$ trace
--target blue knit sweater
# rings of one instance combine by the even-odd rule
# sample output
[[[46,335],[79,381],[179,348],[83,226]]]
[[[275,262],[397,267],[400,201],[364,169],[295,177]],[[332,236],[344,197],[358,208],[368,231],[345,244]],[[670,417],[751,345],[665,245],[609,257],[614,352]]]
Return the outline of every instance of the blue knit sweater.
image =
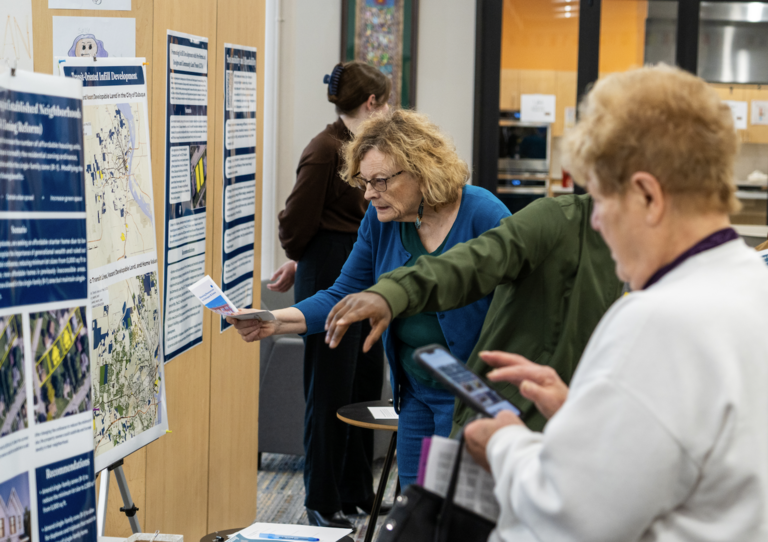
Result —
[[[395,222],[380,223],[374,207],[370,204],[358,230],[358,238],[334,285],[295,305],[305,316],[308,334],[323,333],[325,321],[332,308],[347,295],[360,292],[374,285],[380,275],[402,266],[412,256],[404,248],[400,238],[399,223]],[[444,253],[454,246],[478,236],[487,230],[497,227],[502,219],[510,215],[508,209],[488,190],[467,184],[463,189],[460,208],[444,249]],[[439,322],[452,354],[463,361],[467,360],[477,341],[492,298],[491,294],[484,298],[464,307],[437,313]],[[389,361],[392,387],[395,398],[395,405],[398,410],[398,382],[402,377],[393,337],[388,328],[383,334],[384,348]]]

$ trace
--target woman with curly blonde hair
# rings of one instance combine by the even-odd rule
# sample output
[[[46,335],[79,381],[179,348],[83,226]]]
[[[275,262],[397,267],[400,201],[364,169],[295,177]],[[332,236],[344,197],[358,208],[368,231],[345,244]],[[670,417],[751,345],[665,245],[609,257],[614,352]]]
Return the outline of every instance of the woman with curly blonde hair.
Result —
[[[495,227],[510,213],[498,199],[485,189],[468,185],[469,169],[456,153],[452,142],[425,116],[412,111],[398,110],[386,115],[373,116],[360,125],[354,139],[343,146],[344,164],[339,174],[344,181],[362,190],[370,204],[358,232],[358,239],[335,284],[290,308],[274,311],[275,322],[230,320],[248,343],[276,334],[295,333],[306,334],[323,333],[327,314],[346,296],[372,287],[380,275],[402,266],[413,266],[419,257],[436,256]],[[399,410],[397,457],[400,480],[403,487],[416,481],[422,439],[433,434],[446,436],[451,432],[454,396],[415,363],[412,356],[415,349],[428,344],[441,343],[462,361],[468,358],[479,336],[492,296],[488,295],[466,306],[452,310],[426,313],[395,320],[383,335],[385,349],[390,365],[395,408]],[[365,350],[372,346],[366,341]]]

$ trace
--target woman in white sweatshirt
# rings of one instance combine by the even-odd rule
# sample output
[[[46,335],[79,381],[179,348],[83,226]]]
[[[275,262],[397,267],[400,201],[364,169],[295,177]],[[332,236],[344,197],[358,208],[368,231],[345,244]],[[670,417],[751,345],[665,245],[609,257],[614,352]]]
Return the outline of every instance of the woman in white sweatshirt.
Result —
[[[743,542],[768,541],[768,268],[730,227],[728,215],[737,208],[732,173],[738,143],[729,109],[703,80],[674,68],[659,66],[612,75],[598,82],[582,104],[580,123],[565,136],[565,165],[595,199],[592,226],[601,233],[612,252],[619,278],[629,282],[633,292],[615,303],[596,328],[568,389],[552,370],[511,354],[487,353],[483,359],[499,368],[488,377],[513,383],[551,419],[542,434],[530,431],[510,412],[467,426],[468,451],[492,472],[502,513],[492,539],[510,541],[702,541]]]

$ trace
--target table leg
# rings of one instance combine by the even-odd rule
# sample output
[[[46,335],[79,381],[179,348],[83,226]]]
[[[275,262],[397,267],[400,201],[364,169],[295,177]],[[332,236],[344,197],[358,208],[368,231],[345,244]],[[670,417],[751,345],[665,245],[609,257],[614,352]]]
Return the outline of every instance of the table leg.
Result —
[[[370,542],[372,541],[381,505],[384,495],[393,460],[395,454],[397,437],[396,430],[392,435],[383,468],[377,492],[375,496],[373,507],[366,530],[364,542]]]

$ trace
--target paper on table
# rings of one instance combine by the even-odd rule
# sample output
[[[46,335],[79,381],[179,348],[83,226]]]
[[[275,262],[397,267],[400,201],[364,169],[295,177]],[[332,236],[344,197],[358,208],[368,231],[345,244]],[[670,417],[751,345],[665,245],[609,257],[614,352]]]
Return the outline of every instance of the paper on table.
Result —
[[[394,408],[395,407],[367,407],[375,419],[399,419],[399,417]]]
[[[495,522],[498,518],[500,509],[493,492],[494,488],[494,482],[491,474],[480,467],[469,454],[465,452],[462,458],[455,498],[455,503],[488,519]],[[446,495],[459,442],[454,440],[436,436],[432,436],[424,479],[424,488],[443,497]]]
[[[325,528],[313,526],[261,523],[254,523],[248,527],[229,537],[229,541],[246,542],[253,540],[263,540],[260,533],[266,533],[284,536],[288,536],[316,538],[321,542],[335,542],[352,532],[350,529],[329,528]]]

